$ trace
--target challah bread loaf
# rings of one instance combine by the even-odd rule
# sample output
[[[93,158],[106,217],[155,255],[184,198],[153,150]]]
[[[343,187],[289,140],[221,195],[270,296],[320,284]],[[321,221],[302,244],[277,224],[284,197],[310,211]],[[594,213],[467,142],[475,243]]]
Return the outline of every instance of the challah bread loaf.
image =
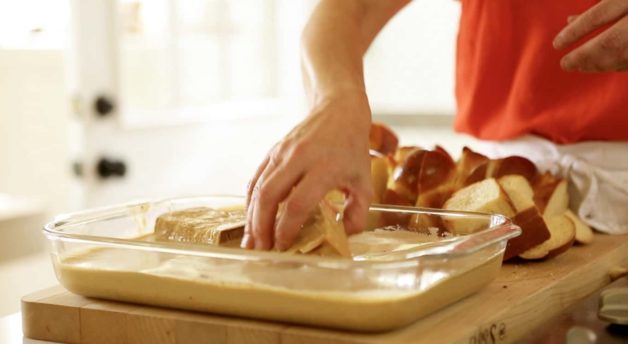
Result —
[[[371,153],[371,178],[374,195],[373,199],[373,203],[382,203],[383,194],[386,189],[389,177],[394,167],[394,162],[390,156],[386,156],[378,153]]]
[[[389,180],[388,187],[391,191],[388,198],[404,197],[404,202],[396,200],[398,205],[412,205],[425,208],[440,208],[444,202],[453,192],[453,178],[455,174],[455,162],[444,149],[438,147],[434,150],[429,150],[414,148],[407,149],[407,153],[398,153],[394,156],[404,156],[404,160],[395,167],[392,176]],[[411,228],[418,231],[432,227],[443,227],[440,223],[434,222],[438,217],[426,215],[413,215],[407,223],[404,217],[404,224],[408,223]]]
[[[525,178],[531,183],[535,180],[538,174],[538,170],[535,164],[528,159],[520,156],[511,156],[499,159],[492,160],[487,169],[487,177],[492,177],[497,178],[508,175],[519,175]]]
[[[421,167],[418,175],[417,192],[419,194],[423,194],[442,186],[452,182],[456,171],[456,165],[450,155],[443,151],[436,149],[438,150],[424,151]]]
[[[538,177],[534,183],[534,200],[537,206],[544,216],[556,216],[564,214],[568,209],[569,199],[566,180],[552,175],[548,171]]]
[[[451,156],[448,151],[441,146],[439,145],[435,145],[433,151],[435,151],[445,155],[446,156],[453,162],[454,161],[452,157]]]
[[[478,212],[497,214],[501,214],[507,217],[512,218],[516,213],[514,208],[509,198],[504,190],[494,178],[490,178],[475,183],[457,191],[444,203],[443,208],[447,210]],[[445,225],[449,231],[455,234],[470,234],[487,227],[486,221],[478,219],[461,217],[455,217],[451,216],[443,219]]]
[[[392,172],[395,163],[393,159],[390,155],[383,155],[377,152],[371,151],[371,177],[373,192],[373,198],[372,203],[379,204],[387,203],[384,199],[384,194],[386,191],[389,176]],[[381,222],[381,212],[369,212],[367,220],[367,229],[373,229],[378,227]]]
[[[453,185],[452,183],[448,183],[434,189],[419,194],[415,206],[421,208],[432,208],[437,209],[442,208],[444,203],[450,198],[454,191]],[[420,232],[430,232],[435,228],[439,230],[439,234],[443,232],[445,227],[442,221],[442,217],[428,214],[413,214],[410,219],[408,226],[415,231]]]
[[[405,160],[396,166],[393,172],[392,179],[389,179],[388,187],[407,199],[412,204],[416,204],[418,194],[427,192],[449,182],[455,174],[455,164],[449,155],[440,151],[419,149],[412,152],[406,156]]]
[[[370,147],[371,150],[374,150],[384,155],[390,155],[394,154],[397,149],[398,143],[398,139],[396,135],[390,128],[383,124],[375,122],[371,124],[369,137]]]
[[[531,207],[536,207],[533,199],[534,195],[534,192],[528,181],[522,175],[507,175],[497,179],[499,184],[506,192],[512,203],[516,211],[519,212],[523,211]]]
[[[475,168],[465,180],[464,185],[468,185],[483,179],[490,178],[498,178],[503,176],[516,174],[522,176],[532,183],[537,179],[538,174],[538,170],[534,164],[526,158],[518,156],[511,156],[504,158],[486,161]]]
[[[418,177],[422,164],[425,150],[420,149],[413,151],[406,156],[403,161],[398,161],[389,179],[387,187],[398,195],[405,198],[408,204],[413,205],[416,200],[418,184]]]
[[[523,229],[521,236],[510,240],[505,253],[506,259],[519,255],[526,259],[537,259],[554,256],[566,250],[574,240],[578,243],[590,243],[593,238],[593,230],[568,210],[569,200],[566,181],[549,173],[540,174],[535,164],[525,157],[511,156],[498,159],[491,159],[464,146],[460,157],[456,163],[440,145],[429,151],[415,146],[401,146],[388,156],[393,158],[388,161],[388,179],[385,190],[379,199],[385,204],[480,212],[498,213],[510,218]],[[484,220],[450,216],[445,218],[420,214],[414,216],[386,214],[378,222],[383,225],[395,224],[406,225],[417,231],[436,228],[458,234],[466,234],[485,228],[487,224]],[[373,185],[378,194],[382,191],[383,161],[373,161],[372,173],[379,181]],[[574,229],[574,239],[570,241],[570,229]],[[567,230],[560,230],[561,225]]]
[[[512,219],[513,223],[517,225],[521,228],[522,232],[520,236],[513,238],[508,241],[506,250],[504,256],[504,261],[518,255],[533,247],[538,245],[550,238],[550,233],[548,228],[533,200],[534,192],[527,179],[520,175],[506,175],[497,180],[510,199],[516,213]]]
[[[417,191],[416,207],[425,208],[441,208],[447,199],[449,199],[455,190],[456,164],[448,153],[441,146],[436,146],[434,150],[425,156],[424,162],[422,170],[419,174],[419,181]],[[442,222],[441,217],[424,214],[416,214],[411,217],[409,226],[417,231],[424,232],[429,231],[433,228],[438,228],[441,232],[444,226]]]
[[[563,215],[544,217],[544,219],[550,231],[550,238],[542,243],[526,251],[519,255],[522,259],[535,260],[550,258],[560,254],[564,252],[571,247],[575,239],[576,230],[574,222],[566,215],[564,213]]]
[[[520,227],[522,231],[520,236],[510,239],[509,238],[503,260],[507,260],[515,257],[530,249],[542,244],[551,237],[549,228],[545,220],[536,207],[532,207],[520,212],[519,212],[513,217],[511,219],[513,223]]]
[[[397,212],[381,212],[379,221],[379,225],[374,227],[383,227],[396,225],[403,226],[407,226],[411,215]],[[407,198],[398,194],[395,190],[390,189],[386,189],[382,198],[382,204],[402,206],[414,206],[411,202],[407,200]]]
[[[567,181],[561,178],[554,176],[548,172],[535,177],[533,186],[534,190],[534,202],[541,213],[547,225],[550,232],[550,238],[538,245],[520,254],[520,258],[536,260],[553,257],[564,252],[580,237],[581,243],[590,243],[593,238],[592,230],[572,213],[568,210],[569,200],[567,186]]]
[[[564,214],[571,219],[574,223],[576,231],[575,238],[576,242],[580,244],[588,244],[592,242],[594,235],[592,229],[577,216],[570,210],[566,210],[568,211]]]
[[[398,166],[402,165],[407,156],[415,151],[421,150],[421,148],[414,146],[403,146],[397,148],[395,152],[392,156],[387,156],[388,178],[386,182],[386,189],[394,191],[387,196],[387,200],[388,201],[384,202],[384,195],[381,196],[382,203],[388,204],[399,205],[410,205],[410,202],[402,202],[397,196],[401,197],[398,187],[395,182],[394,174]],[[399,202],[397,203],[385,203],[387,202]],[[408,192],[401,192],[405,195]]]
[[[455,189],[460,189],[463,187],[479,181],[485,178],[486,164],[490,160],[485,156],[475,152],[465,146],[457,163],[456,167]],[[475,172],[477,168],[482,168],[481,172]]]
[[[397,164],[401,164],[406,158],[409,155],[413,152],[419,150],[423,149],[422,148],[415,146],[402,146],[398,148],[397,149],[393,156],[394,160]]]

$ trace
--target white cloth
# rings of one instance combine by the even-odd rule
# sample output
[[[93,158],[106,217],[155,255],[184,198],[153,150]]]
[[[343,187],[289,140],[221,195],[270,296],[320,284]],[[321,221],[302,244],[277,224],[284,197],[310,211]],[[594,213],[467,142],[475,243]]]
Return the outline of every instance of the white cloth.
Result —
[[[536,163],[541,171],[547,171],[569,179],[570,206],[584,221],[599,231],[611,234],[628,234],[628,142],[606,142],[600,141],[563,145],[558,145],[550,141],[536,136],[529,135],[514,140],[501,142],[489,141],[480,141],[476,149],[480,152],[492,158],[498,158],[511,155],[519,155],[527,158]]]

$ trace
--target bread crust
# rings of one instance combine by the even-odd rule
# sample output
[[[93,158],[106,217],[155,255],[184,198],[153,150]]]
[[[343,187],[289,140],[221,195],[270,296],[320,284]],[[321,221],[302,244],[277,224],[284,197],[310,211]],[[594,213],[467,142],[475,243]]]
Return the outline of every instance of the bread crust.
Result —
[[[509,240],[505,251],[504,260],[512,258],[542,243],[550,237],[550,232],[540,212],[534,203],[533,199],[534,193],[530,184],[525,177],[517,174],[502,176],[498,181],[510,199],[517,213],[512,219],[513,223],[517,225],[521,228],[522,232],[519,236]]]
[[[534,194],[534,202],[544,216],[555,216],[563,214],[568,208],[568,197],[566,180],[555,176],[548,172],[545,172],[536,179],[533,184]]]
[[[389,187],[408,200],[411,204],[415,204],[418,198],[418,194],[427,192],[443,184],[449,183],[455,174],[455,163],[451,157],[447,154],[437,150],[428,150],[421,149],[412,151],[403,162],[397,165],[392,176],[392,183],[389,183]]]
[[[390,155],[394,154],[397,149],[398,145],[398,138],[396,134],[387,126],[382,123],[375,122],[371,124],[369,136],[370,149],[374,150],[382,154],[386,155]]]
[[[523,156],[510,156],[499,159],[491,159],[464,146],[459,160],[455,163],[446,150],[438,145],[432,151],[413,146],[398,147],[394,155],[396,164],[393,173],[389,174],[387,189],[382,197],[382,203],[401,205],[412,205],[422,208],[441,208],[449,210],[475,211],[501,214],[511,218],[514,223],[522,228],[522,234],[508,242],[505,254],[505,259],[521,256],[527,259],[542,259],[558,255],[568,249],[574,242],[589,243],[593,240],[593,231],[574,214],[568,211],[569,199],[567,189],[567,181],[548,172],[541,174],[533,162]],[[388,214],[389,219],[380,223],[407,225],[417,231],[436,228],[458,234],[466,234],[485,227],[486,223],[470,220],[466,223],[458,217],[444,218],[419,214],[415,214],[409,218],[404,215],[394,218]],[[495,186],[486,196],[469,191],[488,180],[497,180],[498,191]],[[556,241],[551,232],[561,235],[565,233],[552,229],[547,221],[553,221],[552,226],[557,227],[556,222],[562,223],[566,229],[567,237],[561,236],[561,244],[555,247],[549,244]],[[474,202],[469,201],[469,197],[479,198]],[[575,236],[569,237],[573,226]],[[559,217],[568,216],[566,219],[555,220]]]
[[[593,230],[576,215],[570,209],[564,214],[569,217],[574,223],[576,231],[575,238],[576,242],[580,244],[588,244],[592,243],[594,236]]]
[[[504,256],[504,261],[515,257],[536,246],[541,244],[550,238],[550,232],[544,220],[536,207],[531,207],[519,213],[511,220],[522,229],[521,235],[511,239],[507,242],[506,250]]]
[[[575,224],[569,217],[563,214],[558,216],[548,217],[543,217],[550,231],[550,238],[538,245],[524,252],[520,256],[521,258],[529,260],[537,260],[551,258],[563,253],[571,247],[575,240]]]

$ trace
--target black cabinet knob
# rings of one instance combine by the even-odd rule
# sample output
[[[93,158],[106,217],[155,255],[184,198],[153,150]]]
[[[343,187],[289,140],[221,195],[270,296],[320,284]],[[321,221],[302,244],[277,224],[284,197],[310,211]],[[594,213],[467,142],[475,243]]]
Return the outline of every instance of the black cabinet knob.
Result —
[[[105,96],[100,95],[96,98],[94,102],[94,109],[96,113],[97,114],[102,117],[106,116],[112,113],[114,109],[115,106],[113,100]]]
[[[124,177],[126,173],[126,164],[122,161],[115,160],[111,160],[106,158],[101,158],[98,162],[96,167],[97,173],[100,178],[105,179],[115,177]]]

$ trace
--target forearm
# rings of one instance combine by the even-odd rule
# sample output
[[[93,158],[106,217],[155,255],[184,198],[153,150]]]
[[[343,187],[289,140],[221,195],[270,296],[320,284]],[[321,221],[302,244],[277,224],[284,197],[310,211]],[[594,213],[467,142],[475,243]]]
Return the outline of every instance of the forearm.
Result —
[[[330,190],[341,190],[346,198],[343,216],[344,229],[349,233],[359,232],[366,227],[367,211],[373,195],[370,174],[369,140],[370,118],[371,114],[364,88],[362,57],[371,42],[384,25],[408,0],[322,0],[314,12],[303,33],[303,70],[306,89],[311,102],[310,114],[278,143],[273,147],[252,178],[247,191],[247,222],[242,245],[247,248],[268,249],[276,247],[282,250],[289,248],[295,241],[302,225],[319,202]],[[284,211],[278,218],[276,213],[282,203]]]
[[[316,104],[318,100],[347,93],[364,94],[363,56],[377,34],[389,19],[406,4],[408,0],[383,1],[379,0],[323,0],[317,6],[304,30],[302,38],[302,67],[305,90],[312,105]]]

